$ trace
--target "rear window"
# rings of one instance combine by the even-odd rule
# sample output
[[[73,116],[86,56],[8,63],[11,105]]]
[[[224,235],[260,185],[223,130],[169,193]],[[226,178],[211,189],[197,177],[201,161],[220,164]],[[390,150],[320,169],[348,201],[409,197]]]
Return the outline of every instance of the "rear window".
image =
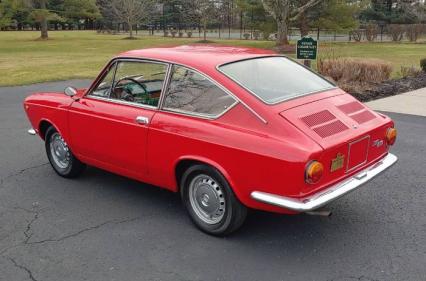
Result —
[[[264,57],[235,62],[223,65],[219,67],[220,71],[250,91],[266,103],[271,104],[275,104],[291,98],[302,96],[310,93],[322,91],[336,87],[323,78],[295,62],[285,57]]]

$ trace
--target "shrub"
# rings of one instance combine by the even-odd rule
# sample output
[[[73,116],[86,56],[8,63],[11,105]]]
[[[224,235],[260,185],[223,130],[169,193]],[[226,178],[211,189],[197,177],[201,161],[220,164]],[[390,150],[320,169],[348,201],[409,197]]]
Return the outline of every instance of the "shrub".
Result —
[[[176,37],[177,31],[173,31],[175,30],[171,31],[171,34],[173,38]]]
[[[271,21],[266,21],[262,23],[261,23],[259,27],[261,33],[264,40],[270,40],[270,35],[276,32],[276,26],[275,22]]]
[[[352,38],[356,41],[359,42],[362,40],[363,32],[363,30],[359,29],[355,30],[352,30],[351,33]]]
[[[392,68],[391,64],[385,61],[374,59],[341,58],[334,58],[330,59],[318,59],[318,71],[325,76],[330,77],[340,85],[342,83],[354,82],[365,83],[379,83],[389,79],[392,72]]]
[[[257,40],[260,38],[260,32],[259,31],[255,31],[253,34],[254,39]]]
[[[192,37],[192,32],[190,31],[188,32],[187,33],[187,37],[190,38]]]
[[[180,38],[182,38],[184,34],[183,32],[179,32],[178,34]]]
[[[248,33],[244,33],[243,36],[245,40],[248,40],[250,38],[250,34]]]
[[[400,73],[401,77],[405,78],[410,77],[416,77],[421,73],[421,69],[418,68],[414,66],[401,66]]]
[[[420,65],[423,71],[426,72],[426,58],[424,58],[420,60]]]
[[[403,37],[405,30],[404,26],[399,24],[391,24],[388,26],[388,30],[392,38],[392,41],[401,41]]]
[[[374,41],[377,37],[379,33],[379,29],[377,25],[373,24],[368,24],[365,31],[366,35],[366,39],[369,41]]]
[[[416,42],[418,38],[424,31],[424,25],[420,24],[408,24],[410,25],[406,25],[406,37],[412,42]]]

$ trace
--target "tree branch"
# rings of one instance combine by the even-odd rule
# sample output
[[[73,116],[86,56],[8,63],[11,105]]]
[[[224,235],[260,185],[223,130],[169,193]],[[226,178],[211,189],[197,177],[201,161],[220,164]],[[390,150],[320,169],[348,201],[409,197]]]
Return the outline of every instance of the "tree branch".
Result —
[[[309,2],[304,5],[293,10],[292,13],[290,20],[293,21],[298,19],[302,13],[303,13],[308,9],[313,7],[317,5],[324,0],[310,0]]]

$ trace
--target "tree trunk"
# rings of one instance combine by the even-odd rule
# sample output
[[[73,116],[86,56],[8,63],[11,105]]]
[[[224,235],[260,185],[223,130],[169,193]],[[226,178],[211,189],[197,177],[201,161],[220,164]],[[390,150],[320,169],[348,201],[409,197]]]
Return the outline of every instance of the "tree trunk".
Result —
[[[289,45],[288,34],[288,22],[287,24],[286,20],[278,21],[277,19],[277,44],[278,46]]]
[[[206,39],[207,37],[207,33],[206,35],[207,31],[207,21],[204,21],[203,26],[203,31],[204,35],[203,33],[204,41],[208,40]]]
[[[301,37],[305,37],[305,36],[309,35],[309,27],[308,20],[305,13],[302,13],[300,16],[300,23],[299,30],[300,28]]]
[[[128,23],[128,27],[130,35],[130,38],[133,38],[133,27],[131,23],[129,21]]]
[[[48,39],[48,23],[46,18],[44,18],[43,20],[42,18],[41,25],[41,39]]]
[[[48,22],[46,17],[43,17],[40,23],[41,35],[41,39],[48,39]],[[44,10],[46,10],[46,5],[45,1],[41,1],[40,4],[40,8]]]

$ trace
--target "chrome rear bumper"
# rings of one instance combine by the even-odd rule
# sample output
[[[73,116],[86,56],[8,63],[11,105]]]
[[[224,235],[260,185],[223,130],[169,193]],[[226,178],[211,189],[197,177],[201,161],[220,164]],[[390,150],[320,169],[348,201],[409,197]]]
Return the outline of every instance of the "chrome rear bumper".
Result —
[[[398,159],[395,155],[390,153],[378,162],[358,173],[352,177],[336,184],[324,190],[309,197],[299,199],[291,198],[263,192],[255,191],[251,193],[251,197],[256,200],[265,203],[281,207],[298,212],[308,212],[319,208],[331,202],[356,189],[369,181],[396,163]]]

